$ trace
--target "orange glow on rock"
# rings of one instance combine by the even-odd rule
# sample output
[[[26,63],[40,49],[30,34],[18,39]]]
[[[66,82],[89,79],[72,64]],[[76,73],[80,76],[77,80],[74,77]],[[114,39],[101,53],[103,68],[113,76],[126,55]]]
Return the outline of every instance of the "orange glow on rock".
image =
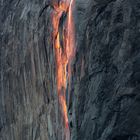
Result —
[[[54,9],[52,17],[53,33],[53,44],[55,51],[56,70],[57,89],[60,105],[62,109],[62,114],[64,118],[65,126],[66,129],[69,129],[67,112],[66,97],[65,93],[66,95],[67,82],[70,81],[71,67],[71,63],[74,56],[75,37],[74,26],[74,22],[72,13],[72,9],[74,2],[74,0],[62,0],[58,3],[57,3],[53,1],[53,5]],[[59,31],[59,27],[60,19],[62,16],[63,12],[67,13],[67,17],[65,25],[63,25],[62,37],[63,41],[63,46],[60,45],[60,37],[61,35]],[[69,140],[69,138],[66,138],[66,140]],[[67,68],[68,66],[68,70]]]
[[[61,104],[63,105],[63,114],[66,127],[67,129],[68,127],[68,123],[67,110],[66,101],[64,96],[62,95],[60,95],[60,98],[59,96]]]

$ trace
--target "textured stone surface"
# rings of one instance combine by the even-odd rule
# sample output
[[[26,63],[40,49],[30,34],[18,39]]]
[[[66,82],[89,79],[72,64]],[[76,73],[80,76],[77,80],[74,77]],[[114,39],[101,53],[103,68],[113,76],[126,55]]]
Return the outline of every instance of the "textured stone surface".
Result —
[[[0,37],[1,41],[0,46],[0,140],[47,140],[56,140],[55,136],[58,130],[57,130],[59,126],[56,123],[58,116],[56,115],[58,110],[57,99],[55,88],[54,61],[53,50],[51,42],[51,25],[50,14],[52,9],[49,6],[48,9],[44,10],[44,6],[48,3],[44,1],[31,1],[19,0],[21,1],[13,0],[8,0],[4,1],[0,1],[0,26]],[[61,130],[59,133],[61,134]]]
[[[107,0],[103,1],[97,0],[94,2],[91,0],[84,4],[79,0],[79,4],[77,1],[77,24],[76,22],[77,30],[77,51],[73,71],[74,71],[73,78],[73,87],[71,93],[71,105],[69,109],[72,127],[72,140],[129,140],[140,139],[140,104],[139,100],[140,96],[139,94],[140,90],[140,77],[139,73],[140,53],[139,39],[140,31],[140,19],[139,21],[140,13],[139,8],[140,2],[131,0]]]
[[[140,9],[139,11],[140,4],[139,0],[76,0],[75,10],[74,11],[76,31],[76,54],[72,69],[71,91],[68,105],[69,119],[71,130],[71,140],[140,140],[140,134],[140,59]],[[52,45],[52,36],[51,13],[53,9],[51,5],[51,1],[43,0],[1,0],[0,3],[0,140],[60,140],[64,134],[62,116],[57,112],[60,112],[57,99],[56,88],[54,52]]]

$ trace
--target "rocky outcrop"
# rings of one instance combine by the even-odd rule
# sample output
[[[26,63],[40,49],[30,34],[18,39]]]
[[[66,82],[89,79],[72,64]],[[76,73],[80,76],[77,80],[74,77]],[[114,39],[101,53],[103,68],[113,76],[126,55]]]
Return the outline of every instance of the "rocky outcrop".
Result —
[[[139,34],[140,36],[139,27],[139,20],[140,12],[138,7],[140,3],[139,1],[125,0],[109,0],[101,1],[97,0],[94,2],[90,0],[86,2],[77,1],[77,20],[76,24],[77,28],[77,51],[73,69],[73,78],[71,94],[71,105],[69,108],[71,122],[72,140],[77,140],[136,140],[140,139],[140,123],[139,110],[140,104],[139,100],[140,96],[139,94],[140,86],[140,71],[139,67],[140,59]]]
[[[140,12],[139,8],[140,4],[139,0],[76,0],[74,13],[76,32],[76,52],[72,67],[71,89],[67,103],[68,108],[69,124],[71,132],[71,140],[140,140],[140,94],[140,49],[139,45],[140,25]],[[62,140],[64,133],[62,117],[60,113],[61,108],[59,107],[56,87],[55,66],[55,61],[54,50],[52,42],[52,25],[51,16],[53,9],[51,1],[47,0],[34,1],[30,0],[1,0],[0,3],[0,87],[0,140]]]
[[[8,0],[0,2],[1,7],[0,16],[1,25],[0,30],[1,45],[0,50],[0,116],[0,140],[44,140],[48,139],[56,140],[57,130],[62,135],[61,128],[62,126],[56,123],[58,118],[57,113],[58,108],[55,84],[55,69],[54,60],[53,49],[51,41],[51,21],[50,19],[51,7],[45,8],[47,1],[41,1]]]

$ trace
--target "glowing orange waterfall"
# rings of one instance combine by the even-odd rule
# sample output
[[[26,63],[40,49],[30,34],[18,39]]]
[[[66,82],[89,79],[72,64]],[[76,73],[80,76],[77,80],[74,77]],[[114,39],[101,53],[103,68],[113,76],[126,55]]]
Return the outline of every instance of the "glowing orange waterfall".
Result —
[[[70,140],[70,135],[68,119],[67,113],[66,96],[67,83],[70,81],[71,71],[71,63],[74,56],[75,37],[74,26],[74,22],[72,13],[73,3],[74,5],[74,0],[60,0],[58,4],[58,2],[53,2],[53,6],[54,8],[52,21],[53,25],[53,44],[55,52],[56,70],[57,88],[59,103],[62,109],[62,113],[65,125],[66,134],[65,135],[65,140]],[[67,15],[65,24],[61,26],[63,26],[62,33],[59,32],[59,27],[60,19],[62,16],[64,12]],[[61,37],[63,43],[60,43]]]

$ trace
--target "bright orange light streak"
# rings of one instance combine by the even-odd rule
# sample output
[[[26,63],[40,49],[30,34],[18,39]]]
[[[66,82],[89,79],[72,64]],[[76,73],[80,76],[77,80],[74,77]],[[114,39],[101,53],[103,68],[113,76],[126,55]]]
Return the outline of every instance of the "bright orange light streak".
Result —
[[[55,10],[53,13],[52,21],[53,27],[53,44],[55,51],[56,70],[57,88],[58,95],[60,104],[62,109],[62,113],[64,118],[65,126],[66,129],[69,130],[67,111],[66,99],[65,97],[67,85],[67,81],[71,80],[70,79],[71,69],[70,64],[71,66],[71,62],[74,56],[75,37],[74,26],[74,22],[72,12],[73,8],[74,0],[61,0],[59,4],[53,1],[53,5]],[[65,31],[63,29],[63,46],[60,45],[60,40],[59,25],[60,19],[63,13],[64,12],[68,12],[67,17],[67,21],[65,26],[63,24],[63,27],[65,27]],[[66,140],[69,140],[70,138],[69,134],[67,135],[66,133]],[[67,69],[68,66],[68,71]]]

